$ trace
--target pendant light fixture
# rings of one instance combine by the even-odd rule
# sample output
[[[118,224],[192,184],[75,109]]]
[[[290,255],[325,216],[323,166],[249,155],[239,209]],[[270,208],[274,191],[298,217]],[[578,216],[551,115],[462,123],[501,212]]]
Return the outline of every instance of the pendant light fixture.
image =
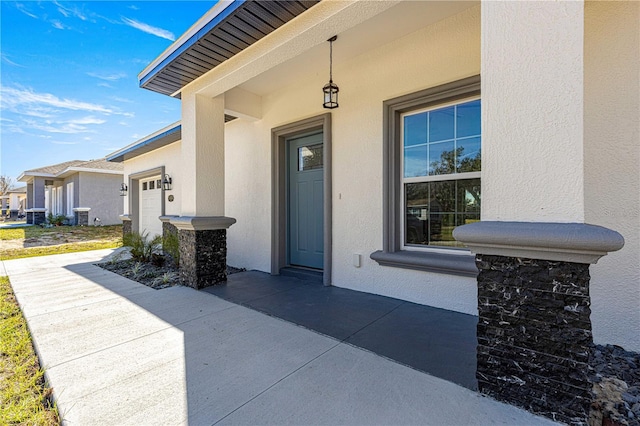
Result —
[[[328,84],[323,87],[324,96],[324,100],[323,107],[329,109],[333,109],[338,107],[338,94],[339,90],[338,86],[334,83],[332,79],[332,44],[337,38],[337,34],[328,40],[330,43],[330,79]]]

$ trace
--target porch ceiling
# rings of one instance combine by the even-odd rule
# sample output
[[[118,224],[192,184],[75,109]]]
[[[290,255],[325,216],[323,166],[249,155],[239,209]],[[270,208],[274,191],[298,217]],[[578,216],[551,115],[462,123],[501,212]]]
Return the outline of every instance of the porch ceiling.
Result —
[[[339,84],[339,75],[334,72],[340,65],[358,56],[454,15],[472,7],[479,5],[480,1],[403,1],[398,4],[364,22],[338,34],[338,39],[333,45],[334,78]],[[240,88],[261,96],[281,90],[290,85],[296,80],[319,73],[328,77],[328,61],[329,47],[327,42],[311,48],[305,52],[241,84]]]
[[[163,94],[172,95],[186,85],[235,55],[318,3],[321,0],[255,1],[234,0],[230,1],[222,1],[208,13],[184,35],[139,75],[139,83],[141,87]]]

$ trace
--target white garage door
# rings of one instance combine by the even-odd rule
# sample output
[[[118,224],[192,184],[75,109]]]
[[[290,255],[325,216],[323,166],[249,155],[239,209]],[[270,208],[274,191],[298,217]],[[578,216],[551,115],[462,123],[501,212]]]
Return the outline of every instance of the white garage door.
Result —
[[[140,186],[140,233],[147,232],[150,239],[157,235],[162,235],[162,222],[158,219],[161,214],[161,179],[159,175],[151,178],[141,179],[139,184]]]

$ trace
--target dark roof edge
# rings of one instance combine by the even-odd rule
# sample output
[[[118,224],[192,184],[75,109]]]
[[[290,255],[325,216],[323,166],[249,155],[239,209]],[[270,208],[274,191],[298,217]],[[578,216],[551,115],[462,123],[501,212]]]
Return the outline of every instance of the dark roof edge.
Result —
[[[142,87],[166,66],[186,50],[195,44],[205,35],[238,9],[246,0],[233,0],[230,4],[218,11],[218,13],[212,16],[209,21],[205,24],[192,35],[184,41],[177,40],[174,44],[167,49],[168,54],[157,64],[150,70],[143,70],[139,75],[139,86]],[[161,56],[160,57],[164,56],[164,52]]]
[[[111,154],[106,157],[107,161],[118,162],[122,162],[162,147],[181,139],[181,123],[179,122],[164,129],[159,132],[148,136],[122,149]]]

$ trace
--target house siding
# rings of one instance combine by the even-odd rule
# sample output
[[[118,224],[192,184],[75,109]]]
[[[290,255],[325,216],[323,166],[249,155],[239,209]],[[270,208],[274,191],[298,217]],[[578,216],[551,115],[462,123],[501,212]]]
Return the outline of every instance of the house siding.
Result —
[[[598,343],[617,343],[630,350],[640,351],[640,310],[638,305],[640,298],[640,120],[640,2],[587,2],[585,9],[585,102],[584,116],[585,222],[604,226],[619,232],[625,238],[625,246],[619,251],[610,254],[591,267],[591,305],[594,340]]]
[[[75,202],[77,207],[90,207],[88,222],[91,226],[95,218],[99,217],[102,225],[121,224],[119,216],[123,213],[122,202],[119,195],[119,189],[122,179],[121,175],[112,175],[83,172],[79,172],[78,184],[73,186],[79,186],[78,198]]]

